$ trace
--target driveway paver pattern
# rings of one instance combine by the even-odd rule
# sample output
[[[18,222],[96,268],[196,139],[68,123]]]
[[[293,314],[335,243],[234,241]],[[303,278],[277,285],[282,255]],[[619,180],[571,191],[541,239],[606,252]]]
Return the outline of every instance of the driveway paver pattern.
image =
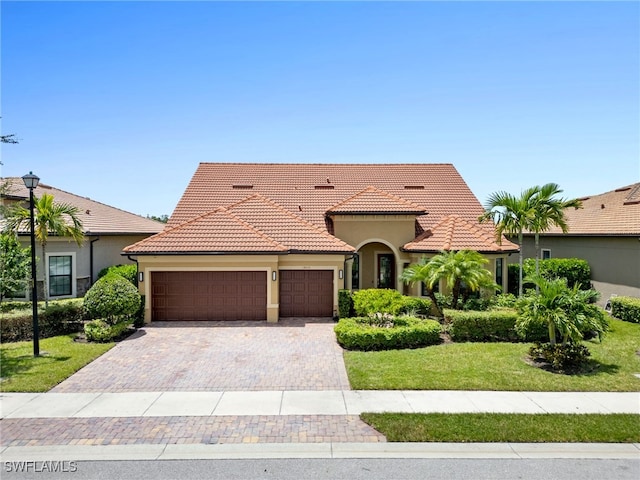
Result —
[[[51,392],[199,391],[332,390],[345,390],[350,389],[341,351],[335,340],[334,323],[323,319],[285,319],[276,324],[264,322],[156,322],[146,326],[54,388]]]

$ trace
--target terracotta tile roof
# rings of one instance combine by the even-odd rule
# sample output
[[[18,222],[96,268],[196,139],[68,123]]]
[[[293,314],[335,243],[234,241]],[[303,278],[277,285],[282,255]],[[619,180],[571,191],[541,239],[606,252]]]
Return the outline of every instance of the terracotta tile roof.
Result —
[[[52,195],[57,203],[63,203],[73,205],[79,209],[79,217],[83,224],[86,235],[133,234],[154,234],[162,231],[165,225],[159,222],[83,197],[40,183],[33,193],[37,198],[44,193]],[[29,200],[29,190],[25,187],[21,178],[12,177],[6,179],[11,184],[7,197],[14,200],[22,198]]]
[[[421,215],[427,212],[425,208],[372,186],[368,187],[333,206],[327,210],[327,214],[375,214],[379,213],[388,214],[410,214]]]
[[[404,245],[403,250],[418,253],[429,253],[444,250],[474,250],[485,253],[517,252],[519,246],[503,238],[501,245],[497,243],[494,231],[476,222],[472,222],[457,215],[452,214],[444,217],[435,225],[421,234],[414,240]]]
[[[422,230],[426,230],[444,216],[454,213],[473,222],[485,211],[452,164],[276,164],[254,163],[201,163],[198,167],[169,221],[169,225],[174,226],[225,205],[230,205],[243,199],[251,192],[263,195],[297,216],[312,223],[326,231],[325,212],[370,186],[425,209],[428,214],[417,218]],[[390,200],[391,205],[398,203]]]
[[[124,253],[135,254],[208,253],[261,253],[332,252],[349,253],[355,249],[313,224],[304,220],[261,195],[255,194],[226,207],[222,207],[164,231],[124,249]]]
[[[635,236],[640,234],[640,183],[636,183],[606,193],[582,198],[583,209],[568,208],[565,212],[568,228],[568,235],[630,235]],[[555,227],[544,234],[558,235],[563,233],[560,228]]]

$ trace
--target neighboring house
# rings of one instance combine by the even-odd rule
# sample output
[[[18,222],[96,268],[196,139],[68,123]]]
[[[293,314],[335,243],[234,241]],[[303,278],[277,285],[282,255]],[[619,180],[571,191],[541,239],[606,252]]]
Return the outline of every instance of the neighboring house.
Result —
[[[506,285],[506,257],[518,247],[505,239],[499,246],[492,227],[477,222],[484,209],[451,164],[230,164],[220,163],[201,163],[195,173],[163,232],[125,248],[123,254],[137,258],[140,275],[139,287],[146,299],[145,320],[266,320],[275,322],[282,317],[330,317],[336,315],[339,289],[389,288],[417,296],[422,294],[421,285],[405,286],[398,278],[404,266],[443,250],[475,249],[487,256],[498,283]]]
[[[44,193],[52,195],[56,203],[65,203],[79,208],[79,217],[83,224],[85,239],[83,246],[79,247],[73,240],[63,237],[49,236],[46,249],[46,272],[41,271],[41,258],[42,250],[40,245],[36,240],[36,248],[39,290],[39,298],[43,296],[43,273],[50,279],[51,275],[68,277],[68,281],[47,282],[50,298],[62,298],[82,296],[95,281],[100,270],[111,265],[131,263],[132,261],[121,256],[122,249],[127,245],[141,240],[159,232],[164,228],[164,224],[46,185],[40,183],[33,193],[37,198]],[[25,187],[21,178],[6,178],[10,185],[6,194],[2,195],[2,204],[7,206],[20,201],[25,208],[29,207],[29,190]],[[25,247],[30,245],[30,233],[28,229],[19,233],[20,242]]]
[[[640,182],[605,193],[582,198],[583,209],[568,208],[565,212],[568,228],[568,233],[564,235],[558,227],[540,235],[541,258],[580,258],[586,260],[591,268],[592,284],[601,294],[600,302],[604,304],[612,294],[640,297]],[[534,258],[535,254],[534,238],[532,234],[525,234],[523,249],[524,256]]]

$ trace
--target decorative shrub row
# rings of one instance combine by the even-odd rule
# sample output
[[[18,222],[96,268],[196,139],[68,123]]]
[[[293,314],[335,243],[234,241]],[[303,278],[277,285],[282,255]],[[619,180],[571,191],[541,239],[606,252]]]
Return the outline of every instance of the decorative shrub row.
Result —
[[[560,278],[566,278],[568,286],[571,288],[576,284],[580,284],[580,288],[585,290],[591,288],[591,273],[589,264],[586,260],[575,258],[552,258],[539,261],[540,274],[547,279]],[[509,290],[514,292],[518,290],[518,275],[519,265],[511,263],[508,267]],[[523,278],[535,274],[536,270],[535,263],[535,259],[529,258],[524,260],[523,265]],[[533,285],[525,283],[524,288],[533,288]]]
[[[345,318],[340,320],[334,329],[338,343],[343,347],[350,350],[360,350],[365,351],[395,349],[416,348],[436,344],[440,342],[441,325],[435,320],[426,320],[408,316],[394,317],[390,315],[386,317],[381,316]]]
[[[103,320],[94,320],[86,323],[84,326],[84,330],[86,338],[88,341],[101,343],[110,342],[122,336],[129,328],[130,322],[125,320],[114,324],[110,324]]]
[[[429,299],[405,296],[396,290],[390,289],[366,289],[357,291],[352,294],[353,304],[353,309],[356,315],[361,316],[365,316],[377,313],[388,313],[393,315],[408,314],[415,314],[428,315],[431,308],[431,302]]]
[[[444,310],[445,322],[450,324],[449,332],[453,340],[457,342],[510,342],[525,341],[529,342],[540,341],[548,341],[548,328],[545,322],[532,323],[525,329],[518,325],[518,313],[515,309],[507,308],[497,308],[489,311],[470,311]]]
[[[616,318],[626,321],[636,323],[640,323],[640,298],[628,297],[621,296],[619,297],[614,297],[610,299],[611,307],[611,315]]]
[[[582,344],[570,342],[566,344],[558,344],[552,345],[548,343],[543,344],[537,343],[529,349],[529,354],[534,360],[545,362],[555,371],[562,373],[567,373],[579,367],[585,363],[590,355],[588,348]]]
[[[123,277],[133,284],[134,286],[138,287],[137,276],[137,265],[133,264],[129,264],[125,265],[116,265],[104,268],[98,273],[98,279],[99,279],[107,275],[107,274],[114,273]]]
[[[39,337],[44,338],[78,332],[82,331],[82,323],[83,309],[81,300],[77,300],[72,302],[56,303],[51,303],[47,309],[39,311],[38,317]],[[7,342],[28,341],[33,339],[33,320],[31,310],[22,310],[9,314],[3,314],[0,324],[0,342]]]

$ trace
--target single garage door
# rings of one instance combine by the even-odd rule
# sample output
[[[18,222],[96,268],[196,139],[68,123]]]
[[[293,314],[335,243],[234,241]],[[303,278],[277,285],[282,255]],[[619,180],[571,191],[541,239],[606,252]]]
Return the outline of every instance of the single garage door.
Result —
[[[280,292],[279,313],[280,317],[333,317],[333,271],[329,270],[280,270]]]
[[[202,320],[266,320],[267,289],[266,284],[266,272],[198,271],[180,272],[152,272],[151,278],[152,304],[152,321],[175,320],[195,321]]]

